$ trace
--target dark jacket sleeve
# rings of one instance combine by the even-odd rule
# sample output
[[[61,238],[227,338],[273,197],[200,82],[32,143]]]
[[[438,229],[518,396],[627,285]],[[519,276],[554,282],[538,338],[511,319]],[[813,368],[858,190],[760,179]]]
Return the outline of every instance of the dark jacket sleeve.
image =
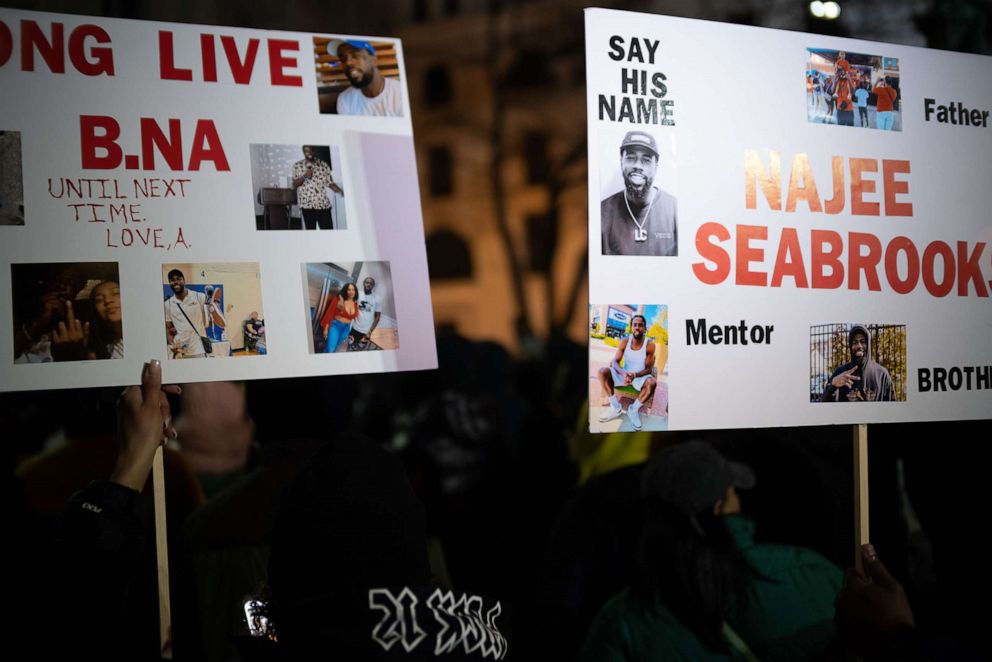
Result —
[[[34,615],[49,634],[37,644],[57,654],[64,649],[78,659],[119,659],[125,598],[144,545],[145,531],[138,510],[138,492],[109,481],[96,481],[70,498],[55,524],[52,540],[42,559],[41,575],[35,584],[38,589],[32,600]]]

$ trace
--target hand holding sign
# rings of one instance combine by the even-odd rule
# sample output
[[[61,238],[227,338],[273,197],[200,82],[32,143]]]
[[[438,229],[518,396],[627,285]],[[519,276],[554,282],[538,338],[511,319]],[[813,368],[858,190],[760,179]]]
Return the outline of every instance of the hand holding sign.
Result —
[[[872,544],[864,544],[861,549],[864,573],[851,568],[846,571],[843,586],[836,599],[836,624],[844,642],[852,652],[865,657],[878,657],[895,650],[899,643],[913,641],[912,633],[915,626],[914,616],[903,587],[889,573],[878,557]]]
[[[143,365],[140,386],[131,386],[124,390],[117,404],[118,430],[120,448],[110,480],[140,492],[147,480],[157,448],[169,439],[174,439],[178,436],[172,424],[170,406],[165,393],[180,394],[181,388],[176,385],[161,385],[162,376],[161,364],[156,360]]]

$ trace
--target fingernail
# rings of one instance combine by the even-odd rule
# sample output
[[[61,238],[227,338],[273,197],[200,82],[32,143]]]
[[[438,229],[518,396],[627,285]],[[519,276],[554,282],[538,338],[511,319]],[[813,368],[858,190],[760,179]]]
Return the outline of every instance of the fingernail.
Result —
[[[173,428],[171,432],[171,439],[173,440],[177,440],[179,436],[177,430]]]
[[[151,365],[155,367],[159,367],[161,366],[161,362],[160,361],[156,359],[152,359],[150,362]]]
[[[166,417],[163,422],[163,429],[167,431],[169,428],[171,424],[171,417]]]
[[[871,543],[866,543],[863,547],[864,552],[869,562],[873,562],[877,560],[878,556],[874,547]]]

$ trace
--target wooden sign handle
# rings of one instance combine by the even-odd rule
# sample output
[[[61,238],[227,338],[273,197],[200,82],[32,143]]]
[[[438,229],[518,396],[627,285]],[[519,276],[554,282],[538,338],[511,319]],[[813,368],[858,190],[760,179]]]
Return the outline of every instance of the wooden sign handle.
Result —
[[[861,552],[861,546],[869,542],[868,469],[867,440],[867,424],[858,424],[853,426],[853,449],[855,532],[855,567],[859,572],[863,572]]]
[[[167,522],[164,477],[163,446],[159,446],[155,453],[152,470],[153,476],[153,494],[155,517],[155,532],[157,563],[160,631],[160,652],[162,659],[172,659],[171,618],[167,537],[166,526]]]

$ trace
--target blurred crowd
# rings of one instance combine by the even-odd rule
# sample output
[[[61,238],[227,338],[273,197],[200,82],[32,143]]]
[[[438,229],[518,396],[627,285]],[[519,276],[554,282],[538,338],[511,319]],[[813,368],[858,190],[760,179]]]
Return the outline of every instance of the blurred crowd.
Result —
[[[848,426],[595,435],[586,433],[589,385],[586,349],[566,339],[552,339],[529,357],[515,357],[500,346],[444,333],[438,336],[439,370],[375,375],[188,384],[167,396],[167,414],[148,404],[158,385],[147,366],[141,390],[92,389],[0,395],[11,531],[8,537],[13,584],[3,617],[8,642],[40,659],[160,659],[152,489],[140,489],[148,474],[136,421],[156,421],[166,440],[164,458],[172,609],[171,647],[177,660],[360,659],[418,658],[421,640],[435,641],[423,659],[601,660],[722,659],[983,659],[992,649],[982,635],[980,603],[992,583],[981,553],[983,503],[977,490],[992,464],[992,450],[981,443],[987,422],[869,426],[871,539],[859,570],[842,571],[855,563],[850,430]],[[409,620],[418,605],[435,617]]]

